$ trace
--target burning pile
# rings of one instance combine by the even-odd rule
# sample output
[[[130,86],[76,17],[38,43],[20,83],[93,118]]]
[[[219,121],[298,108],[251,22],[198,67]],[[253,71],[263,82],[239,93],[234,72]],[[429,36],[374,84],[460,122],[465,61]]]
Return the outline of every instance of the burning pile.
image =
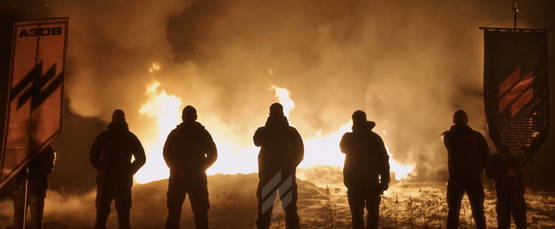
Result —
[[[184,105],[182,99],[168,93],[161,88],[162,84],[155,80],[147,84],[146,94],[147,99],[139,111],[140,114],[155,121],[155,131],[147,133],[137,133],[143,141],[147,155],[147,163],[135,176],[137,182],[144,183],[167,178],[169,173],[162,156],[162,150],[167,135],[180,121],[181,110]],[[331,166],[339,168],[343,165],[344,157],[339,148],[339,142],[343,134],[351,129],[352,123],[349,121],[339,127],[338,131],[323,136],[322,131],[318,131],[311,137],[304,136],[305,150],[305,157],[299,168],[308,168],[316,166]],[[211,174],[229,174],[252,173],[257,171],[257,160],[258,148],[253,145],[241,145],[230,141],[231,138],[222,138],[219,134],[214,134],[214,139],[218,147],[219,157],[215,164],[206,173]],[[295,102],[291,99],[289,90],[272,84],[270,88],[275,94],[275,98],[284,106],[284,113],[288,118],[295,107]],[[395,154],[388,150],[390,155],[390,164],[392,172],[397,180],[405,179],[414,169],[415,165],[405,165],[394,160]],[[222,123],[215,120],[208,120],[206,124],[208,129],[215,133],[222,129]],[[160,65],[154,62],[148,70],[152,74],[160,70]],[[377,129],[380,134],[386,134],[385,129]]]

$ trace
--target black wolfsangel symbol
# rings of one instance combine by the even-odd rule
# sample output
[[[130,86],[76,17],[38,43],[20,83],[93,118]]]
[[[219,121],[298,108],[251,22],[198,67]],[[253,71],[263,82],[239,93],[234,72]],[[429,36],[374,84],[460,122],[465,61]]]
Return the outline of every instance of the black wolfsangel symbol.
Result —
[[[10,90],[10,102],[17,98],[17,109],[20,109],[27,101],[31,100],[31,110],[38,108],[44,101],[62,85],[64,77],[64,73],[56,74],[56,64],[53,64],[42,76],[43,62],[41,61],[22,79]],[[24,91],[27,87],[28,89]],[[29,84],[31,84],[29,88]]]

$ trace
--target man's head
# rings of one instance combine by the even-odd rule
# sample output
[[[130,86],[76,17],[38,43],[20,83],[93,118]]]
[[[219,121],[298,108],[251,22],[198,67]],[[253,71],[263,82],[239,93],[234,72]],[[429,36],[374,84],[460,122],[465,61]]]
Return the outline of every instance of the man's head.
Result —
[[[120,124],[126,123],[125,119],[125,115],[124,111],[120,109],[115,109],[112,114],[112,118],[111,123],[115,123]]]
[[[367,125],[367,118],[365,112],[364,112],[360,110],[356,110],[352,115],[353,125],[357,126],[366,125]]]
[[[456,111],[453,116],[453,123],[457,125],[467,125],[468,123],[468,116],[466,112],[464,110],[460,109]]]
[[[196,109],[192,106],[191,105],[187,105],[183,110],[182,114],[182,118],[183,122],[192,122],[197,120],[197,113]]]
[[[269,110],[270,112],[270,116],[283,116],[284,114],[283,110],[283,106],[279,103],[274,103],[270,106]]]

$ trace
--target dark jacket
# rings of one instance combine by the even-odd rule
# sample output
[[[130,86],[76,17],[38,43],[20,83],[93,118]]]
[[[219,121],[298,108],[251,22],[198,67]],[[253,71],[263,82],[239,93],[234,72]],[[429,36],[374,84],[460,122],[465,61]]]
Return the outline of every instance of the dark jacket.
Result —
[[[385,183],[385,184],[389,183],[389,157],[382,138],[371,130],[372,126],[364,125],[362,126],[353,126],[353,131],[344,134],[340,142],[341,151],[346,154],[344,169],[344,182],[347,187],[356,184],[368,183],[372,184]]]
[[[205,170],[213,164],[217,158],[217,148],[209,132],[200,123],[196,122],[182,123],[170,132],[164,146],[163,156],[170,170],[170,175],[174,178],[183,178],[205,174]]]
[[[107,129],[98,135],[93,144],[90,154],[90,161],[92,165],[100,175],[104,175],[115,177],[130,177],[140,169],[145,163],[146,159],[144,150],[138,138],[133,133],[128,130],[127,124],[110,124]],[[132,156],[136,159],[131,163]]]
[[[258,128],[253,137],[254,144],[261,147],[258,158],[259,162],[259,174],[266,173],[273,174],[278,171],[293,172],[303,159],[304,155],[304,146],[303,141],[299,133],[294,127],[290,126],[285,116],[270,116],[267,121],[264,127]]]
[[[49,144],[37,155],[30,161],[28,165],[29,171],[29,176],[31,179],[36,178],[41,178],[45,177],[50,174],[53,170],[55,162],[56,155],[53,147]]]
[[[443,132],[443,140],[448,152],[448,169],[450,178],[479,178],[482,171],[486,166],[489,155],[489,149],[486,141],[482,134],[472,129],[467,125],[453,125],[450,130]]]
[[[521,170],[518,166],[518,161],[508,156],[504,155],[498,153],[492,156],[490,160],[486,169],[486,175],[490,178],[495,180],[495,184],[497,193],[524,193],[525,189],[522,180],[522,174]],[[513,176],[508,176],[508,170],[513,170]]]

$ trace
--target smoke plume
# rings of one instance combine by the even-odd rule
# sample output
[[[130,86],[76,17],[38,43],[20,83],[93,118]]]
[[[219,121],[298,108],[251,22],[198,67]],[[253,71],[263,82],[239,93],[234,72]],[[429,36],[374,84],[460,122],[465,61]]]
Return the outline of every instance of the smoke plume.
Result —
[[[382,135],[393,157],[402,163],[416,165],[415,177],[439,178],[446,170],[446,155],[441,143],[441,133],[450,126],[452,113],[459,108],[468,110],[471,126],[485,133],[485,125],[482,98],[482,35],[477,27],[491,24],[510,26],[511,6],[509,1],[392,1],[388,0],[366,1],[303,0],[255,1],[248,0],[136,1],[74,1],[54,0],[47,3],[50,14],[70,17],[69,74],[66,87],[72,111],[84,116],[106,119],[115,107],[126,110],[132,130],[141,133],[149,132],[154,121],[137,113],[145,99],[145,85],[157,79],[165,91],[196,107],[199,112],[199,120],[219,139],[225,139],[241,145],[251,145],[251,137],[257,127],[263,124],[270,104],[276,100],[269,89],[272,84],[287,88],[296,104],[290,119],[304,137],[335,132],[348,121],[353,110],[365,110],[369,119],[376,121],[378,133]],[[542,18],[546,13],[543,2],[521,2],[521,12],[535,12]],[[536,21],[523,19],[520,25],[525,26]]]

